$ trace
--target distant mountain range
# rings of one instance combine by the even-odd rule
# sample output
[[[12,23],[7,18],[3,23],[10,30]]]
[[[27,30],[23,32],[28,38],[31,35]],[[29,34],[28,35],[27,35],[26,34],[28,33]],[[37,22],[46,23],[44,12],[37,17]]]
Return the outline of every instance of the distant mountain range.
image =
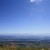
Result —
[[[32,34],[34,35],[29,34],[25,35],[26,34],[20,34],[22,35],[18,34],[16,35],[0,35],[0,42],[3,41],[38,41],[45,40],[49,40],[50,42],[50,35],[48,34],[40,35]]]

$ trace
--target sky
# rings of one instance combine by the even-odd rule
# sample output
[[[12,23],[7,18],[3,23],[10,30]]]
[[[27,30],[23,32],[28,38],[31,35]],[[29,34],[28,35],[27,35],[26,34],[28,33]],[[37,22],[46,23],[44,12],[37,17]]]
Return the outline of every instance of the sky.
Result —
[[[27,34],[31,33],[29,34],[34,33],[32,34],[37,33],[35,34],[41,33],[39,34],[44,33],[42,34],[46,33],[50,33],[50,0],[0,0],[0,34],[12,34],[17,33],[15,34],[19,33],[23,33],[25,34],[29,33]]]

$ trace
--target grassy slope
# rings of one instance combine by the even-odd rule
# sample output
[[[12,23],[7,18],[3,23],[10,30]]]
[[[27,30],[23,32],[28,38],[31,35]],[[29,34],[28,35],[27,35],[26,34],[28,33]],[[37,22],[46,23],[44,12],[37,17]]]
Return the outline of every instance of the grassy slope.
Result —
[[[19,47],[21,48],[13,47],[0,47],[0,50],[48,50],[48,48],[42,48],[44,49],[40,48],[25,48]],[[50,49],[49,48],[49,50],[50,50]]]

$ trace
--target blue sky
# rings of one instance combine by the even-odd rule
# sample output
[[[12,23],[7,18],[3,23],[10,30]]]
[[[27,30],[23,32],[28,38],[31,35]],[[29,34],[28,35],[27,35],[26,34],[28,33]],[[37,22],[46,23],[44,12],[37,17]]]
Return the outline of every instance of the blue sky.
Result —
[[[7,34],[12,33],[10,34],[17,33],[50,33],[50,0],[0,0],[0,35],[2,33],[6,34],[7,32]]]

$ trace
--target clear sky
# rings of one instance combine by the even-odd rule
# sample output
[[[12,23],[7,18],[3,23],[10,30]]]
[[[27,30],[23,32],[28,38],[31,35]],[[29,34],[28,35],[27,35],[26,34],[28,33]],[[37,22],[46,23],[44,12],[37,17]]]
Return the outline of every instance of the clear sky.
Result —
[[[10,34],[9,33],[13,34],[14,33],[50,33],[50,0],[0,0],[0,35],[2,33],[6,34],[6,33]]]

